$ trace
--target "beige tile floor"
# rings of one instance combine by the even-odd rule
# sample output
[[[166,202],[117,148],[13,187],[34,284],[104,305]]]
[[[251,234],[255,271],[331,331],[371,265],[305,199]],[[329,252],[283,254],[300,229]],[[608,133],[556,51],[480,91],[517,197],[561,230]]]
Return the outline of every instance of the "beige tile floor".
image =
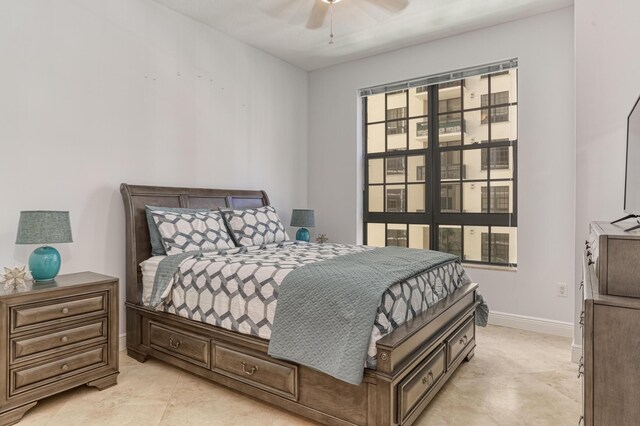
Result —
[[[478,329],[476,354],[470,363],[464,363],[417,421],[417,425],[577,425],[580,408],[579,382],[576,376],[577,367],[569,361],[570,339],[493,326]],[[218,425],[310,425],[303,419],[262,403],[153,359],[141,364],[121,354],[119,385],[100,392],[93,388],[81,387],[44,400],[25,415],[21,425]]]

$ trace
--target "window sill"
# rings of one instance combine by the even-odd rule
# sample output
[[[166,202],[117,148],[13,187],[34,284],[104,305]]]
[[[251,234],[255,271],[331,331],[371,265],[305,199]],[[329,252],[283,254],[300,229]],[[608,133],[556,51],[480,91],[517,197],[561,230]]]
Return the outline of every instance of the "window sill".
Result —
[[[508,272],[517,272],[517,266],[511,266],[489,265],[482,264],[468,263],[462,262],[462,266],[466,269],[477,269],[497,271]]]

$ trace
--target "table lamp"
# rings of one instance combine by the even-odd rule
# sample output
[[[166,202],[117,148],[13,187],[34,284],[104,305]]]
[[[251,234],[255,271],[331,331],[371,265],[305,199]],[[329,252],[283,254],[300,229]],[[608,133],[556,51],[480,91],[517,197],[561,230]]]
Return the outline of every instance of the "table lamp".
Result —
[[[294,227],[299,227],[299,228],[296,234],[296,240],[310,242],[310,233],[307,227],[314,227],[315,225],[314,210],[308,209],[293,209],[291,219],[290,225]]]
[[[61,263],[60,252],[48,244],[73,243],[68,211],[21,211],[20,216],[16,244],[42,244],[44,245],[34,250],[29,257],[28,266],[34,281],[51,281],[56,277],[60,269]]]

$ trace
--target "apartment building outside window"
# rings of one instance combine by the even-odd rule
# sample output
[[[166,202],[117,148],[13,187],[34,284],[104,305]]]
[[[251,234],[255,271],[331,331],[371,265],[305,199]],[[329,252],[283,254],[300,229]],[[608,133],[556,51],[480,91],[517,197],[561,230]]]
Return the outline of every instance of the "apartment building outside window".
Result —
[[[363,98],[365,153],[364,229],[365,244],[381,246],[389,245],[438,250],[457,254],[466,262],[515,265],[517,260],[517,69],[474,75],[442,83],[422,85],[368,95]]]

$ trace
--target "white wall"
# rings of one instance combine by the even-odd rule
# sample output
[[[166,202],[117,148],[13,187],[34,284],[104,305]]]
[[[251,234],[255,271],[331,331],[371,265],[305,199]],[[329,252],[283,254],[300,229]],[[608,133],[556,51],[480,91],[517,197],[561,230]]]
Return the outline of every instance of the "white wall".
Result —
[[[640,56],[637,51],[640,40],[640,29],[637,20],[640,15],[640,3],[636,0],[619,0],[608,2],[593,0],[581,0],[576,2],[575,10],[576,126],[576,210],[575,263],[579,283],[584,243],[587,236],[589,222],[595,220],[613,220],[623,216],[626,133],[626,119],[640,93]],[[576,326],[576,343],[580,343],[581,335]],[[580,303],[576,303],[576,316],[580,310]]]
[[[326,233],[332,241],[353,243],[361,240],[362,145],[359,125],[361,109],[357,93],[360,88],[428,75],[514,57],[519,58],[518,268],[517,272],[469,269],[470,276],[481,285],[481,290],[493,310],[566,322],[573,320],[574,296],[557,298],[557,282],[574,283],[574,186],[575,176],[573,7],[553,12],[312,72],[309,78],[309,205],[316,209],[317,232]]]
[[[0,6],[0,193],[3,199],[0,215],[0,266],[25,263],[33,246],[14,246],[20,209],[69,209],[75,243],[59,247],[63,256],[62,273],[90,270],[120,277],[122,301],[124,296],[124,214],[119,189],[119,183],[265,189],[287,223],[291,207],[304,207],[307,202],[307,73],[159,5],[145,0],[2,0]]]

